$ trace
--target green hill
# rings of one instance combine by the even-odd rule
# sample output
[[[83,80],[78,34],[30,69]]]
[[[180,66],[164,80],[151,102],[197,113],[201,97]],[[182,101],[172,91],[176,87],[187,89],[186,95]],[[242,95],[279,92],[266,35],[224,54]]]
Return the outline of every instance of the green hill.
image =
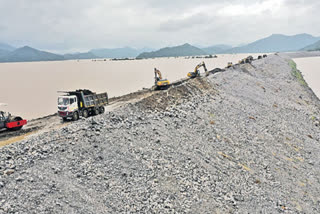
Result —
[[[170,57],[187,56],[191,56],[204,55],[208,54],[204,51],[187,43],[185,44],[180,46],[170,47],[163,48],[159,50],[151,52],[145,52],[137,56],[137,58],[147,58],[166,57]]]
[[[317,40],[317,42],[306,47],[301,50],[306,51],[320,51],[320,37],[318,42]]]
[[[32,48],[28,46],[23,46],[25,47],[19,48],[17,49],[11,52],[10,52],[4,56],[0,57],[0,62],[21,62],[40,61],[49,61],[60,60],[64,60],[64,57],[60,55],[55,54],[43,51],[40,51],[36,49]]]
[[[254,42],[244,46],[233,48],[229,50],[227,50],[227,53],[254,53],[277,52],[284,52],[297,51],[305,47],[314,43],[320,39],[318,38],[308,34],[300,34],[292,36],[288,36],[279,34],[274,34],[268,37]]]

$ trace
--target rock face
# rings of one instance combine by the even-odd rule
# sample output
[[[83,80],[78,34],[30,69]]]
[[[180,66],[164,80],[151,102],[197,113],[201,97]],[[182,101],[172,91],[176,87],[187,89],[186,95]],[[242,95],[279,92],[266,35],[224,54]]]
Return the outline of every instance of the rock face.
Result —
[[[183,84],[154,94],[134,104],[129,104],[112,112],[73,123],[61,129],[40,134],[29,139],[0,149],[0,213],[120,213],[129,212],[154,213],[320,213],[319,199],[320,189],[319,181],[320,175],[320,129],[319,125],[320,103],[310,89],[295,79],[291,73],[289,59],[278,56],[271,56],[260,60],[205,77],[190,80]]]

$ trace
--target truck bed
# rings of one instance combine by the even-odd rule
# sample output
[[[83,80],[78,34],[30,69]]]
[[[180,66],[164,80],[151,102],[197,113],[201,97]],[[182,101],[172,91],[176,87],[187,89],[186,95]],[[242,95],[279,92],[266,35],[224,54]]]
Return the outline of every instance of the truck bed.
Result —
[[[88,108],[91,107],[103,106],[107,104],[108,104],[108,97],[107,93],[99,93],[101,94],[96,94],[84,95],[84,107]]]

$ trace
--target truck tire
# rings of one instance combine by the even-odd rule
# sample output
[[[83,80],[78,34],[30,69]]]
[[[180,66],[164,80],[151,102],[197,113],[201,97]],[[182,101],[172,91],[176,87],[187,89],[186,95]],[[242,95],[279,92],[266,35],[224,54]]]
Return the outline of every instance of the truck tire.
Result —
[[[99,109],[99,113],[102,114],[105,112],[105,109],[102,105]]]
[[[100,113],[98,108],[95,108],[93,111],[94,116],[95,115],[98,115]]]
[[[83,112],[83,116],[84,118],[88,118],[89,115],[88,110],[85,109]]]
[[[73,121],[77,121],[79,119],[79,115],[78,112],[74,112],[72,119]]]
[[[63,122],[67,122],[68,120],[68,119],[64,117],[62,118]]]

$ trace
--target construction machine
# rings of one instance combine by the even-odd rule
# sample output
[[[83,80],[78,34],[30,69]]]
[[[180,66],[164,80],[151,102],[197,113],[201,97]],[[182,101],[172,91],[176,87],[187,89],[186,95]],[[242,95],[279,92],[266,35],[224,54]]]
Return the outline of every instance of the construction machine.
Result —
[[[22,119],[20,116],[14,116],[7,112],[1,111],[0,112],[0,130],[5,129],[9,130],[10,131],[15,131],[20,130],[23,126],[27,124],[27,120]],[[0,106],[7,106],[4,104],[0,104]]]
[[[154,68],[155,80],[155,89],[158,90],[162,90],[167,89],[170,85],[170,83],[167,79],[163,79],[162,76],[161,71],[156,68]]]
[[[251,56],[249,56],[245,59],[245,63],[250,63],[255,59]]]
[[[245,64],[245,59],[241,59],[241,61],[240,59],[238,63],[241,64]]]
[[[226,68],[230,68],[234,65],[233,64],[232,62],[228,62],[228,63]]]
[[[60,91],[60,93],[66,93],[63,95],[58,97],[58,115],[63,118],[64,121],[71,119],[74,121],[78,120],[80,116],[86,118],[92,115],[96,115],[104,113],[105,109],[104,106],[108,104],[108,93],[103,93],[97,94],[87,89],[81,89],[74,91]]]
[[[190,78],[194,78],[200,76],[200,73],[199,68],[203,67],[205,71],[206,75],[207,75],[208,72],[206,66],[204,62],[203,62],[199,64],[195,67],[194,72],[190,72],[186,75]]]

